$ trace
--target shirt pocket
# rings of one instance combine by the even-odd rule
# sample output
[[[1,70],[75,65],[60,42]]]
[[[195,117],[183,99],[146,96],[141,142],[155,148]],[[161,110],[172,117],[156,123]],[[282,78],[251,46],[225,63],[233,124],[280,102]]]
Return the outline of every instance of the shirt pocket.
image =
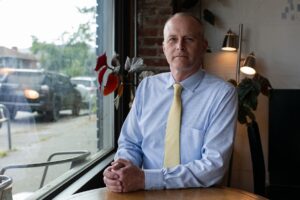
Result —
[[[181,135],[181,164],[185,164],[194,160],[200,160],[202,157],[202,147],[203,147],[205,131],[203,130],[185,126],[182,126]]]

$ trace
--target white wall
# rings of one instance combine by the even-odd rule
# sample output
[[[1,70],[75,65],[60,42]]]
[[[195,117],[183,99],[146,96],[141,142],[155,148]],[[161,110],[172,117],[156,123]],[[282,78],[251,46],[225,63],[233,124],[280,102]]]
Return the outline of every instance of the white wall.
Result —
[[[274,88],[291,88],[300,89],[300,68],[299,64],[300,52],[300,0],[202,0],[202,9],[207,8],[216,15],[216,25],[213,26],[205,22],[205,34],[213,54],[206,56],[207,70],[217,74],[227,80],[234,77],[234,73],[236,61],[236,57],[229,53],[220,52],[221,46],[225,35],[229,28],[238,35],[238,28],[240,23],[244,24],[243,44],[242,53],[244,57],[253,50],[257,58],[257,71],[262,75],[268,78]],[[237,131],[234,149],[234,158],[232,180],[232,186],[250,191],[253,191],[252,168],[248,141],[247,136],[246,127],[239,124]],[[264,96],[259,96],[259,103],[256,115],[260,130],[267,171],[268,162],[268,98]]]
[[[254,51],[258,59],[257,68],[258,72],[268,78],[274,88],[300,88],[300,80],[299,76],[300,72],[299,60],[300,50],[300,0],[213,0],[202,0],[202,8],[206,8],[213,12],[217,17],[215,27],[205,22],[206,35],[211,49],[215,52],[220,50],[225,33],[231,28],[234,32],[238,34],[238,26],[241,22],[244,26],[243,48],[242,51],[245,56],[252,51]],[[282,17],[285,13],[286,18]]]

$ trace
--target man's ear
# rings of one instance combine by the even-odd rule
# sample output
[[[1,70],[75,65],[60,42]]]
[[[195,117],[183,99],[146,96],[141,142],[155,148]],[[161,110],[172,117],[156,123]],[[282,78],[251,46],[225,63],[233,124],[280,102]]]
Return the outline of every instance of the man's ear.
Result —
[[[165,49],[164,40],[162,43],[162,48],[164,55],[165,53]]]

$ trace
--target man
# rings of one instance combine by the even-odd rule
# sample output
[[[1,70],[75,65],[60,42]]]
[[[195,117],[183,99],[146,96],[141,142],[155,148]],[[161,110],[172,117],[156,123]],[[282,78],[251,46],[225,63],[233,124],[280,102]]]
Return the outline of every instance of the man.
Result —
[[[201,22],[191,15],[186,13],[176,13],[166,23],[164,29],[163,51],[170,66],[170,73],[164,73],[145,78],[139,85],[132,108],[123,125],[119,140],[119,146],[113,163],[104,171],[104,182],[109,190],[115,192],[126,192],[140,190],[197,187],[207,187],[219,183],[222,179],[228,168],[232,147],[236,123],[237,109],[237,97],[235,89],[232,85],[214,76],[208,74],[202,70],[202,61],[207,45],[203,35],[203,28]],[[179,163],[172,166],[165,165],[166,155],[165,146],[167,146],[166,137],[168,115],[173,99],[173,83],[178,83],[182,86],[181,99],[182,105],[181,113]]]

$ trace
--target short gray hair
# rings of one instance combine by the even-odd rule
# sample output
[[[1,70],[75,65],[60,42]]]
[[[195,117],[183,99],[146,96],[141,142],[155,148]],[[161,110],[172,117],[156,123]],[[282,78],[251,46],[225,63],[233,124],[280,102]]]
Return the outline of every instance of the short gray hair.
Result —
[[[180,12],[176,13],[168,18],[165,23],[164,25],[164,29],[162,30],[165,30],[167,23],[173,18],[178,16],[189,17],[193,19],[198,23],[201,28],[202,31],[201,32],[202,37],[204,37],[204,26],[200,19],[195,16],[191,13],[187,12]]]

